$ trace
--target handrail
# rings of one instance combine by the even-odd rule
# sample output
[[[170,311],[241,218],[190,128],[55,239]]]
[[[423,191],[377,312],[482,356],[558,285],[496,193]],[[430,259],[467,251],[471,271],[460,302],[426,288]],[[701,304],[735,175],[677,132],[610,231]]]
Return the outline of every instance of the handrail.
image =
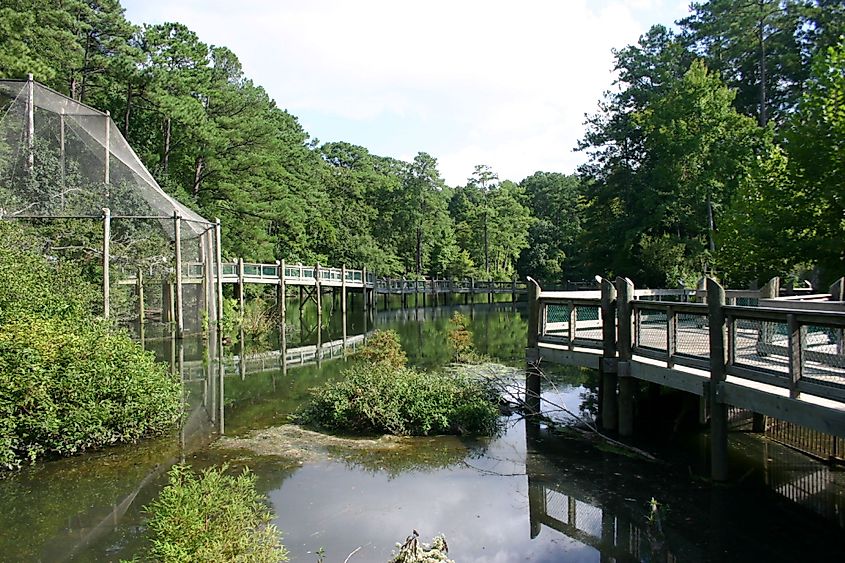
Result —
[[[720,306],[726,327],[727,375],[789,389],[791,397],[804,392],[835,400],[845,400],[845,314],[839,310],[807,310],[800,301],[795,308],[785,308],[780,303],[776,306],[752,306],[728,304]],[[631,303],[631,340],[629,344],[633,355],[659,360],[669,369],[678,364],[709,371],[711,310],[707,304],[633,299]],[[563,344],[571,350],[575,347],[598,348],[604,340],[602,315],[579,316],[584,309],[601,310],[601,291],[540,291],[536,298],[537,313],[536,342],[551,344]],[[649,290],[638,295],[680,295],[680,290],[659,291]],[[752,292],[738,291],[733,295],[750,296]],[[623,321],[617,318],[614,329]],[[617,329],[609,332],[616,338]]]

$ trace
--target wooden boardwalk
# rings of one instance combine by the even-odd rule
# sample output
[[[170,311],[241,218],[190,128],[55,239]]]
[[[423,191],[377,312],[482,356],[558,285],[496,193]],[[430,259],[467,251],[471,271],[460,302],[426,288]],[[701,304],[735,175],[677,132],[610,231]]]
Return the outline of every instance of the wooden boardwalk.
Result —
[[[602,279],[602,291],[580,292],[545,292],[533,284],[529,297],[530,311],[527,358],[530,364],[542,361],[595,368],[601,372],[600,408],[603,426],[626,436],[632,434],[636,381],[650,382],[694,394],[702,397],[702,418],[710,418],[714,479],[726,478],[726,409],[728,404],[835,436],[845,438],[845,303],[808,296],[804,301],[776,299],[770,292],[726,291],[712,280],[708,280],[708,290],[635,290],[630,281],[619,277],[614,284]],[[539,394],[539,374],[529,374],[528,394]]]

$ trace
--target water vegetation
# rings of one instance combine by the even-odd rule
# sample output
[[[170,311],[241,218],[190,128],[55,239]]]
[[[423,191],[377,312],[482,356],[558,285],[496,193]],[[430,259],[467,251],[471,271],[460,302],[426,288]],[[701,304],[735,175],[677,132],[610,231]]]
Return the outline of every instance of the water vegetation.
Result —
[[[148,560],[175,563],[198,561],[213,563],[234,561],[262,563],[288,561],[287,552],[281,542],[281,534],[271,522],[273,516],[266,506],[266,498],[255,489],[255,476],[246,469],[238,476],[227,475],[227,466],[211,467],[198,474],[191,471],[188,465],[176,465],[169,471],[169,483],[146,509],[149,515],[150,545],[143,557]]]
[[[72,454],[92,448],[135,440],[167,431],[179,417],[181,388],[175,377],[127,335],[91,313],[97,294],[72,262],[51,262],[41,256],[36,238],[17,225],[2,223],[0,227],[0,466],[9,469],[47,457]]]
[[[361,359],[345,371],[342,380],[330,382],[314,390],[310,401],[299,414],[299,418],[304,424],[335,432],[349,432],[365,434],[425,435],[442,434],[490,434],[496,429],[499,415],[497,396],[487,381],[463,373],[425,372],[405,365],[405,356],[396,333],[389,331],[375,333],[361,352]]]

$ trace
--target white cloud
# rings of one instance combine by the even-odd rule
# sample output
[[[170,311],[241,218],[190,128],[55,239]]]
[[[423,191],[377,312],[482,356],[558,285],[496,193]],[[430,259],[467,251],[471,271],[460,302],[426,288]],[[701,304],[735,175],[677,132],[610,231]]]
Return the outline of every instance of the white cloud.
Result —
[[[475,164],[488,163],[503,177],[518,180],[539,169],[571,172],[583,156],[571,152],[583,132],[584,114],[594,111],[599,97],[611,84],[612,48],[632,43],[653,23],[669,24],[686,13],[677,0],[527,1],[521,3],[481,0],[410,2],[390,0],[326,0],[318,2],[243,0],[235,4],[218,0],[124,0],[128,17],[136,23],[175,20],[187,24],[207,43],[229,46],[240,58],[248,75],[266,88],[279,105],[298,115],[309,133],[323,140],[345,140],[366,146],[376,153],[397,157],[425,150],[439,159],[444,176],[450,184],[463,183]]]

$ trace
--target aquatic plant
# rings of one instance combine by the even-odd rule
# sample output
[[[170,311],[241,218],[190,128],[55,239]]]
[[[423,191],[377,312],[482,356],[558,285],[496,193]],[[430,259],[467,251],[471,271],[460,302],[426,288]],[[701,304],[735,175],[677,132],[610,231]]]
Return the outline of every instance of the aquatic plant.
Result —
[[[451,433],[488,434],[495,430],[499,414],[497,398],[485,382],[462,374],[436,373],[423,372],[407,367],[397,369],[385,364],[355,364],[345,371],[343,380],[328,383],[312,391],[312,398],[298,416],[303,423],[333,431],[367,433],[389,433],[399,435],[426,435]]]
[[[277,318],[273,306],[269,305],[261,298],[257,298],[248,302],[245,304],[243,317],[240,319],[241,327],[244,333],[252,337],[256,337],[268,334],[272,331],[277,324]]]
[[[453,361],[460,363],[477,364],[487,360],[476,352],[473,340],[473,335],[469,328],[469,320],[466,316],[455,310],[450,320],[450,329],[448,333],[448,340],[453,352]]]
[[[151,546],[145,555],[146,559],[171,563],[200,561],[209,563],[239,561],[256,563],[288,561],[287,552],[281,542],[281,536],[277,528],[270,523],[273,517],[265,505],[265,497],[255,490],[255,476],[246,469],[238,476],[226,475],[227,467],[212,467],[197,475],[184,465],[176,465],[169,471],[169,484],[163,489],[158,498],[145,508],[150,516],[148,525],[151,533]]]
[[[375,365],[395,369],[403,368],[407,362],[407,357],[401,346],[399,335],[394,330],[377,330],[368,338],[365,345],[358,354],[358,357],[365,362]]]

